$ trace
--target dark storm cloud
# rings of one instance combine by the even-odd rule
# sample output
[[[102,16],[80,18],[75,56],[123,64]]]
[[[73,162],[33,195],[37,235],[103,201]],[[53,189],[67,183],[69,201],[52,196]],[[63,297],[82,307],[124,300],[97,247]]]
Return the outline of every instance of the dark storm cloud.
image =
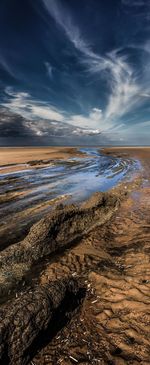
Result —
[[[24,122],[21,121],[15,135],[12,129],[12,140],[27,139],[44,143],[60,143],[61,138],[68,144],[68,130],[72,125],[73,140],[77,143],[83,139],[87,144],[90,140],[102,143],[101,133],[108,143],[139,143],[140,137],[148,145],[150,132],[149,126],[150,96],[150,76],[149,72],[150,62],[150,0],[144,0],[84,0],[80,2],[73,0],[38,0],[34,1],[30,0],[2,0],[0,4],[0,84],[1,88],[0,99],[1,105],[8,108],[12,112],[18,113],[24,117]],[[66,123],[65,134],[61,134],[55,138],[55,127],[51,125],[51,133],[49,127],[52,120],[62,123]],[[41,118],[43,125],[39,131],[39,135],[33,131],[34,120],[38,124]],[[14,130],[20,122],[15,122]],[[32,121],[29,128],[28,120]]]
[[[108,143],[107,139],[104,135],[100,137],[101,134],[99,130],[95,131],[82,128],[76,128],[68,124],[67,124],[53,120],[45,120],[41,119],[35,120],[29,120],[25,118],[18,114],[11,113],[8,109],[4,108],[0,108],[0,145],[9,145],[13,146],[18,145],[56,145],[54,144],[66,145],[67,144],[74,145],[82,143],[87,144],[96,144],[100,142],[104,144]]]

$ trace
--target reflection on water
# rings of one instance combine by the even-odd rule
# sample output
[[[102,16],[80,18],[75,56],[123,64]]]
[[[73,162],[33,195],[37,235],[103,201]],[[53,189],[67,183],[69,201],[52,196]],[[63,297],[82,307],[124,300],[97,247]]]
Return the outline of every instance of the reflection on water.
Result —
[[[19,191],[25,191],[25,195],[17,201],[8,204],[8,206],[0,209],[4,211],[13,209],[17,210],[20,208],[26,207],[32,203],[36,203],[45,200],[66,194],[70,196],[72,200],[79,201],[88,197],[92,192],[99,191],[106,191],[114,186],[134,168],[134,169],[138,167],[138,162],[130,159],[123,159],[104,155],[96,149],[85,148],[80,150],[89,154],[88,158],[72,158],[65,161],[58,161],[53,165],[41,168],[28,170],[23,170],[11,173],[0,175],[0,193]]]
[[[49,165],[42,167],[34,168],[30,167],[30,170],[25,163],[25,169],[19,170],[19,164],[18,167],[18,171],[6,173],[0,174],[0,193],[9,195],[17,192],[18,194],[14,198],[4,202],[1,202],[0,209],[0,215],[1,221],[0,228],[6,227],[9,220],[17,219],[18,222],[28,220],[34,216],[40,217],[40,214],[51,209],[50,201],[54,199],[57,201],[57,199],[68,199],[68,201],[80,201],[85,199],[90,196],[90,194],[96,191],[106,191],[114,186],[128,174],[139,167],[139,162],[128,158],[118,158],[110,156],[106,156],[102,154],[99,149],[93,148],[84,148],[79,149],[88,155],[83,158],[76,157],[63,161],[65,160],[54,161],[54,164]],[[23,216],[23,212],[28,211],[27,217]]]

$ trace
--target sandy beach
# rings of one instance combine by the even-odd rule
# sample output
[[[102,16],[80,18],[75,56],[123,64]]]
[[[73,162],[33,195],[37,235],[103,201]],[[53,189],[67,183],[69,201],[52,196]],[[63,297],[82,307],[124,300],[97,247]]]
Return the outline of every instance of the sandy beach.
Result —
[[[64,159],[68,158],[72,156],[82,156],[81,152],[79,152],[77,148],[73,147],[18,147],[16,148],[0,147],[0,166],[19,164],[26,163],[34,161],[38,161],[56,159]],[[119,153],[126,153],[132,156],[136,156],[143,157],[149,156],[150,147],[110,147],[101,149],[106,153],[112,154],[112,152],[116,154]]]
[[[60,160],[58,159],[64,160],[72,157],[73,156],[81,156],[82,154],[74,147],[30,147],[4,148],[0,147],[0,173],[12,172],[18,170],[18,164],[20,170],[23,169],[33,167],[37,167],[41,165],[47,164],[54,160]]]
[[[149,157],[150,151],[150,147],[148,146],[144,147],[115,147],[105,148],[103,149],[104,153],[108,154],[119,155],[124,155],[132,157],[138,157],[140,159],[148,159]]]
[[[40,160],[59,159],[64,159],[69,157],[73,155],[74,156],[79,155],[75,147],[33,147],[3,148],[1,146],[0,151],[0,166],[5,165],[20,163],[25,163],[36,160]]]
[[[1,0],[0,5],[0,365],[150,365],[150,0],[86,0],[80,1],[70,0]]]
[[[104,148],[104,154],[126,159],[138,159],[142,167],[136,171],[127,180],[127,176],[109,191],[96,193],[80,205],[59,205],[55,211],[44,216],[40,221],[33,225],[28,234],[19,242],[9,246],[1,252],[0,259],[1,268],[0,279],[2,321],[1,322],[2,340],[0,344],[1,354],[1,360],[6,359],[6,347],[11,354],[12,364],[61,364],[70,365],[75,363],[129,365],[148,364],[150,356],[149,342],[150,310],[150,299],[149,295],[150,283],[150,201],[149,197],[150,189],[150,148]],[[22,342],[17,342],[21,335]],[[28,311],[22,310],[27,307]]]

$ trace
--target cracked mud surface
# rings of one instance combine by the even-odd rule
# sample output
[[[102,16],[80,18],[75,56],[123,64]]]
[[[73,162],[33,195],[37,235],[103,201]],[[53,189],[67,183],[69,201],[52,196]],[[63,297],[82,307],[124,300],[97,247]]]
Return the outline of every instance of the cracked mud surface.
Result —
[[[77,282],[80,288],[84,288],[86,292],[81,300],[77,297],[72,310],[72,292],[67,293],[67,305],[63,301],[65,289],[59,301],[59,312],[55,310],[52,322],[39,334],[30,321],[31,333],[35,332],[36,344],[30,347],[30,356],[22,359],[22,364],[39,365],[50,365],[59,364],[66,365],[77,364],[128,365],[150,364],[150,342],[149,338],[150,326],[150,198],[149,175],[150,171],[149,152],[142,156],[142,164],[144,168],[141,173],[142,179],[141,183],[123,184],[120,189],[129,192],[105,224],[98,226],[68,247],[53,256],[51,260],[47,259],[44,265],[39,270],[37,287],[39,291],[54,283],[54,294],[57,287],[63,285],[62,280],[69,283],[71,278]],[[30,299],[29,293],[35,290],[33,282],[33,286],[30,290],[26,288],[17,294],[18,298],[12,299],[12,303],[3,304],[2,309],[6,314],[12,305],[12,311],[17,302],[21,311],[21,297],[24,304],[24,311],[26,307],[25,298]],[[21,364],[17,358],[14,362],[6,357],[6,364]],[[35,306],[32,299],[30,305],[31,314],[35,314]],[[39,306],[36,313],[42,309],[41,294],[38,298]],[[22,324],[26,331],[27,325]],[[10,341],[6,344],[11,348]],[[52,298],[56,295],[52,294]]]

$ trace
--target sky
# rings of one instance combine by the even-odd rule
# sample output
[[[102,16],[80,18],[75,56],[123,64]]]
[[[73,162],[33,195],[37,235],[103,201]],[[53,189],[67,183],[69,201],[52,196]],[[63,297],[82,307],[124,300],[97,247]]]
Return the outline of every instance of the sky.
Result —
[[[0,0],[0,145],[71,145],[77,144],[122,145],[150,145],[150,0],[31,0]]]

